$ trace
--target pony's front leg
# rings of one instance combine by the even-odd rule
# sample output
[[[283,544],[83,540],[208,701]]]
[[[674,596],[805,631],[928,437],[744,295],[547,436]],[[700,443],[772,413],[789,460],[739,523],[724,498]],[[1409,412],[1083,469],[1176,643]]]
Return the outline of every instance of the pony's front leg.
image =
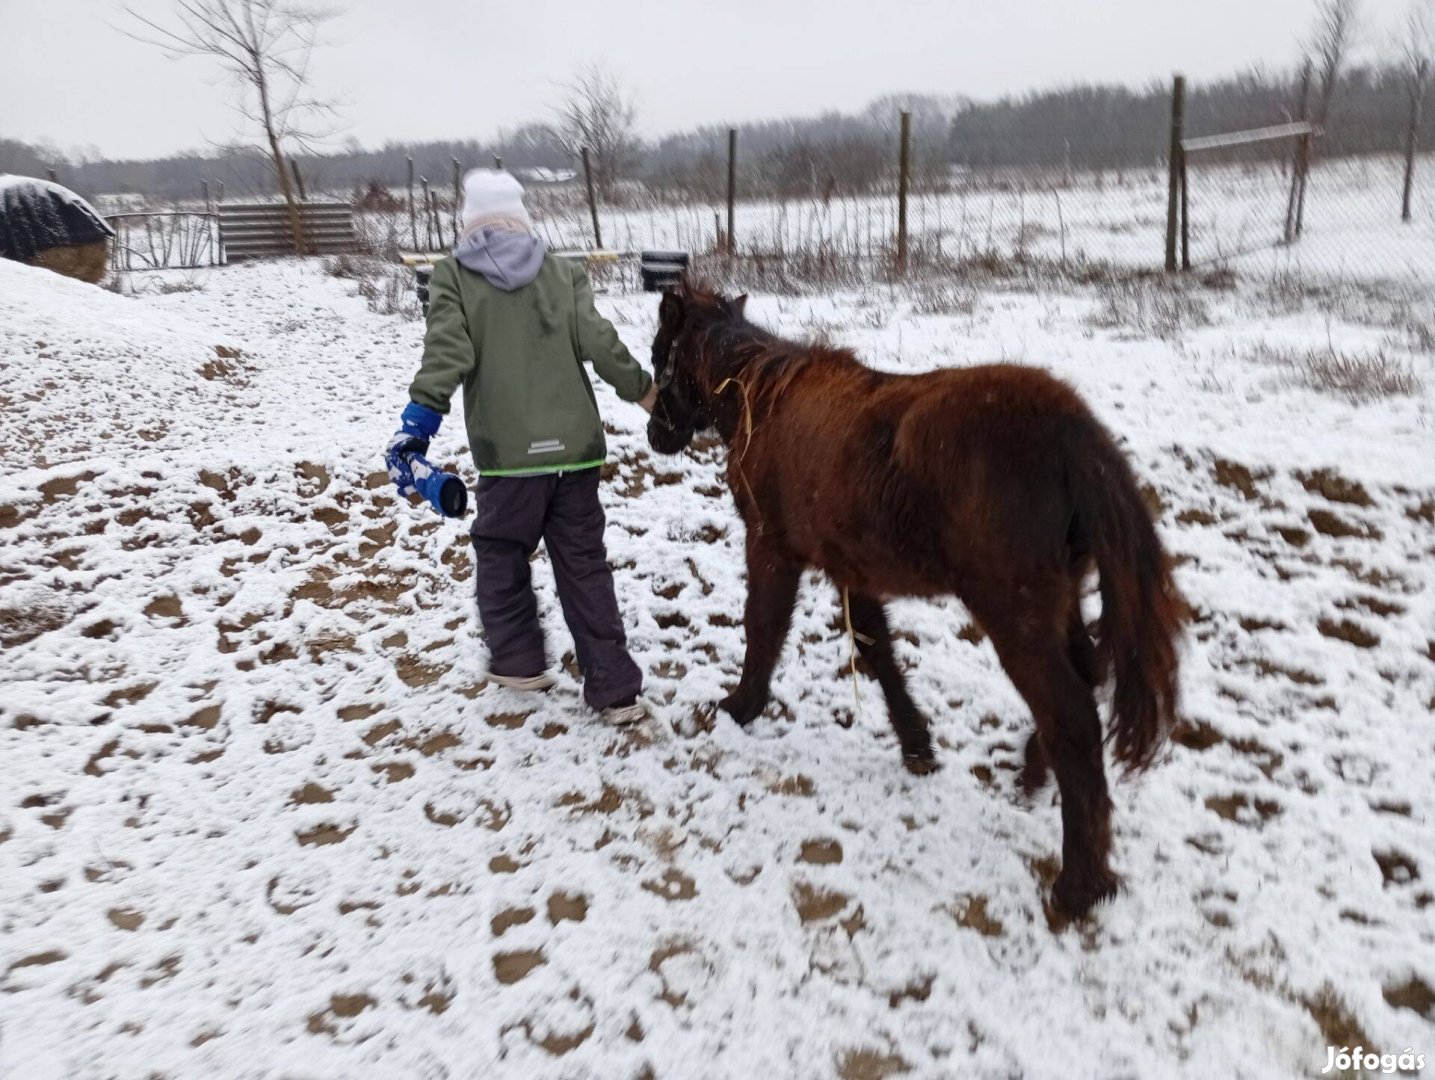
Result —
[[[905,767],[915,775],[934,773],[939,767],[932,750],[928,722],[910,698],[903,675],[895,660],[884,605],[871,595],[853,592],[848,597],[849,613],[858,648],[878,679],[889,709],[889,717],[899,740]]]
[[[746,653],[742,675],[738,687],[718,705],[744,727],[762,713],[769,700],[771,678],[789,628],[802,567],[754,536],[755,530],[750,530],[747,547],[748,589],[744,617]]]

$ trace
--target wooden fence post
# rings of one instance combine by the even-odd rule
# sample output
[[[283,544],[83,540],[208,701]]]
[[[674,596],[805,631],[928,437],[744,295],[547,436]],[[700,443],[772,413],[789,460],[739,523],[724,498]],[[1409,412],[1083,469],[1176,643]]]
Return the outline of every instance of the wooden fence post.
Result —
[[[735,196],[737,128],[730,128],[728,142],[727,197],[727,217],[726,252],[732,258],[736,253],[735,228]]]
[[[1168,199],[1168,210],[1165,243],[1165,272],[1175,273],[1178,269],[1178,245],[1183,153],[1181,144],[1184,125],[1184,99],[1185,83],[1184,76],[1177,74],[1173,80],[1170,132]]]
[[[908,257],[908,197],[910,174],[910,128],[911,112],[903,111],[900,116],[899,184],[898,195],[898,222],[896,262],[898,273],[906,273]]]
[[[497,170],[503,170],[503,160],[502,156],[496,154],[493,155],[494,167]]]
[[[1183,272],[1190,270],[1188,202],[1188,185],[1187,156],[1183,147],[1180,160],[1180,226],[1181,268]]]
[[[592,221],[594,237],[595,249],[602,249],[602,242],[591,167],[588,148],[586,146],[581,148],[581,157],[584,170],[588,200]]]
[[[417,221],[415,213],[414,185],[415,179],[414,160],[411,156],[407,156],[407,204],[411,235],[411,248],[416,254],[419,250],[417,228]]]
[[[457,157],[452,157],[453,185],[454,200],[452,209],[451,220],[453,242],[456,246],[459,238],[460,218],[460,205],[462,200],[461,181],[461,166]]]

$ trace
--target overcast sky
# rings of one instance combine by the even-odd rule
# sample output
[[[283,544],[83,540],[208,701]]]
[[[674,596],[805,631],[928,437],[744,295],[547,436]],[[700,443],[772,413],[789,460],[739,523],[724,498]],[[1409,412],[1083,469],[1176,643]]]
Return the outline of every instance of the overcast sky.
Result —
[[[322,92],[346,99],[342,132],[372,146],[389,139],[484,138],[500,127],[544,115],[562,81],[583,62],[603,59],[636,93],[641,131],[648,136],[700,124],[857,109],[878,95],[900,92],[959,93],[982,99],[1079,80],[1142,82],[1180,70],[1195,79],[1229,73],[1260,61],[1277,68],[1292,62],[1312,17],[1311,0],[795,0],[324,0],[342,13],[330,24],[331,45],[316,58],[316,79]],[[114,157],[151,157],[234,137],[228,88],[207,60],[169,61],[156,49],[126,38],[119,28],[134,25],[118,0],[0,0],[0,136],[55,143],[63,148],[93,146]],[[1364,53],[1384,49],[1409,0],[1364,0]],[[132,0],[135,10],[163,19],[172,0]]]

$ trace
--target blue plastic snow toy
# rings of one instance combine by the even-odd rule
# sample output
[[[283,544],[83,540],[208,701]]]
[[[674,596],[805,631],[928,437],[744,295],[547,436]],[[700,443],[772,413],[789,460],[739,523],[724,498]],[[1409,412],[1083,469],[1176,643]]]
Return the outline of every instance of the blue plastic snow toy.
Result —
[[[401,417],[401,426],[391,439],[386,452],[386,462],[389,475],[403,498],[416,493],[423,497],[437,512],[446,517],[461,517],[466,514],[468,497],[466,486],[458,476],[442,471],[430,463],[425,456],[432,436],[437,433],[442,419],[441,414],[416,403],[409,403]]]

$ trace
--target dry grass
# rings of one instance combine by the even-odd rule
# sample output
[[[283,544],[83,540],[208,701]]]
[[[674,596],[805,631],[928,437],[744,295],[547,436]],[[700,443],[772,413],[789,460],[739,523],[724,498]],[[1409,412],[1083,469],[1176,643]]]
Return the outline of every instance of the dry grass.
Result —
[[[1396,396],[1410,395],[1420,388],[1420,383],[1409,364],[1392,358],[1383,348],[1368,355],[1332,351],[1312,352],[1303,358],[1298,368],[1297,382],[1312,389],[1338,394],[1358,403]]]
[[[920,314],[931,315],[968,315],[973,313],[979,305],[979,297],[975,289],[969,284],[933,278],[926,278],[913,283],[911,287],[913,310]]]
[[[1248,355],[1250,359],[1282,369],[1279,381],[1284,385],[1309,389],[1342,397],[1356,404],[1366,403],[1416,393],[1423,385],[1409,362],[1393,356],[1383,347],[1364,353],[1337,349],[1332,346],[1321,348],[1300,348],[1261,342],[1255,345]]]
[[[193,274],[184,278],[169,280],[159,280],[154,287],[154,292],[164,295],[188,293],[204,291],[204,286]]]
[[[1259,281],[1248,294],[1251,311],[1283,317],[1312,311],[1349,324],[1379,328],[1389,332],[1392,345],[1403,350],[1426,354],[1435,353],[1435,297],[1422,285],[1391,282],[1339,282],[1312,281],[1293,271],[1285,270]]]
[[[15,648],[51,631],[66,625],[70,619],[69,612],[58,606],[37,601],[23,608],[0,608],[0,646]]]
[[[917,312],[928,314],[969,314],[975,289],[983,287],[1102,285],[1118,287],[1150,276],[1143,272],[1124,270],[1113,265],[1080,257],[1063,260],[987,251],[968,257],[955,257],[919,239],[911,245],[906,273],[896,271],[894,251],[888,250],[868,258],[836,244],[816,243],[793,248],[746,253],[734,258],[720,252],[701,253],[694,258],[694,270],[726,290],[755,291],[791,296],[892,285],[912,290]]]
[[[746,255],[736,258],[720,253],[701,254],[694,261],[695,271],[726,289],[766,292],[778,295],[794,296],[843,289],[856,289],[881,279],[872,263],[854,258],[835,248],[820,245],[796,251],[780,251]]]
[[[397,261],[401,252],[414,246],[406,214],[368,211],[359,211],[354,214],[355,235],[358,252],[388,261]],[[422,234],[420,230],[420,246],[422,246]]]
[[[411,320],[422,318],[422,311],[417,296],[413,271],[401,264],[388,262],[372,255],[342,254],[326,260],[325,269],[330,276],[355,282],[359,292],[366,300],[370,309],[378,314],[395,315]]]
[[[1180,337],[1187,329],[1209,325],[1212,321],[1206,301],[1188,288],[1176,282],[1154,277],[1135,277],[1124,280],[1105,283],[1098,288],[1099,307],[1086,321],[1089,325],[1101,328],[1130,330],[1142,335],[1168,339]]]
[[[109,264],[110,242],[106,238],[86,244],[53,247],[38,253],[31,264],[59,274],[93,284],[100,284],[108,274]]]

